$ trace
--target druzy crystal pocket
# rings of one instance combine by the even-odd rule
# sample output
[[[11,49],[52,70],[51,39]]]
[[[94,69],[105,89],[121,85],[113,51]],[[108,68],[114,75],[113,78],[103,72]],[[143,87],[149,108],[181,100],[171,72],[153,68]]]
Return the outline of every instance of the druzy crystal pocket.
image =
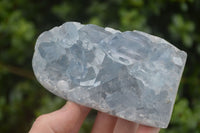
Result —
[[[166,41],[158,37],[150,35],[146,33],[138,31],[130,31],[122,32],[109,28],[104,28],[94,25],[85,25],[75,22],[67,22],[60,26],[42,33],[37,40],[35,48],[35,52],[33,58],[33,69],[36,77],[41,84],[47,89],[53,93],[63,98],[98,110],[131,121],[151,126],[165,128],[168,126],[173,108],[177,91],[187,56],[185,52],[178,49]]]

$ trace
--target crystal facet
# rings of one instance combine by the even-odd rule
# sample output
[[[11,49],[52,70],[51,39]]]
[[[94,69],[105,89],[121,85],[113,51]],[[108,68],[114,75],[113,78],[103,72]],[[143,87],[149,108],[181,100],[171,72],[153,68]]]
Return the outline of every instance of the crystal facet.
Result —
[[[104,28],[91,24],[85,25],[75,22],[67,22],[60,26],[52,29],[41,34],[36,42],[35,51],[33,59],[33,70],[39,82],[47,89],[53,93],[63,98],[98,110],[125,119],[146,125],[157,127],[166,128],[169,123],[176,95],[179,84],[186,60],[187,55],[185,52],[178,49],[165,40],[155,36],[150,35],[146,33],[138,31],[130,31],[122,32],[109,28]]]

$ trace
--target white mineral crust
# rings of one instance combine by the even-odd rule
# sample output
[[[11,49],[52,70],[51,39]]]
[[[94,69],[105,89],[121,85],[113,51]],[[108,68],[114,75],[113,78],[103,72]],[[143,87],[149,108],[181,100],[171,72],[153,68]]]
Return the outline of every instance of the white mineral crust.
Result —
[[[33,69],[36,77],[41,84],[47,89],[53,93],[63,98],[98,110],[115,116],[142,124],[157,127],[166,128],[169,123],[179,84],[186,60],[187,54],[163,39],[138,31],[130,31],[122,32],[109,28],[104,28],[91,24],[85,25],[75,22],[67,22],[60,26],[42,33],[37,40],[35,48],[35,52],[33,58]]]

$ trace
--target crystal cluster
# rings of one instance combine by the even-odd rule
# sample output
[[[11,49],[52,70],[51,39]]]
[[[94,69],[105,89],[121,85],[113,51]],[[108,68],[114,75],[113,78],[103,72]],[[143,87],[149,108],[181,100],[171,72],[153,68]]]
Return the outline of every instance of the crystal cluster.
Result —
[[[35,52],[33,58],[33,69],[36,77],[41,84],[52,93],[63,98],[98,110],[131,121],[150,126],[165,128],[168,126],[173,108],[177,91],[179,84],[186,60],[187,55],[185,52],[178,49],[165,40],[155,36],[150,35],[146,33],[138,31],[130,31],[122,32],[109,28],[104,28],[91,24],[85,25],[75,22],[67,22],[62,25],[42,33],[37,40],[35,48]]]

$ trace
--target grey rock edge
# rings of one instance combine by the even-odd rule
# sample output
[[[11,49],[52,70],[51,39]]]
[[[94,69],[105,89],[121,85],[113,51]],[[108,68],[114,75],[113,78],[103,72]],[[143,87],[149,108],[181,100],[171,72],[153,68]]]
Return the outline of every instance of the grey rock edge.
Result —
[[[179,84],[186,60],[187,54],[163,39],[140,31],[129,31],[123,32],[110,28],[104,28],[91,24],[85,25],[75,22],[67,22],[62,25],[42,33],[37,40],[32,63],[35,75],[39,82],[47,89],[54,94],[63,98],[95,109],[127,120],[154,127],[165,128],[168,126],[173,108]]]

